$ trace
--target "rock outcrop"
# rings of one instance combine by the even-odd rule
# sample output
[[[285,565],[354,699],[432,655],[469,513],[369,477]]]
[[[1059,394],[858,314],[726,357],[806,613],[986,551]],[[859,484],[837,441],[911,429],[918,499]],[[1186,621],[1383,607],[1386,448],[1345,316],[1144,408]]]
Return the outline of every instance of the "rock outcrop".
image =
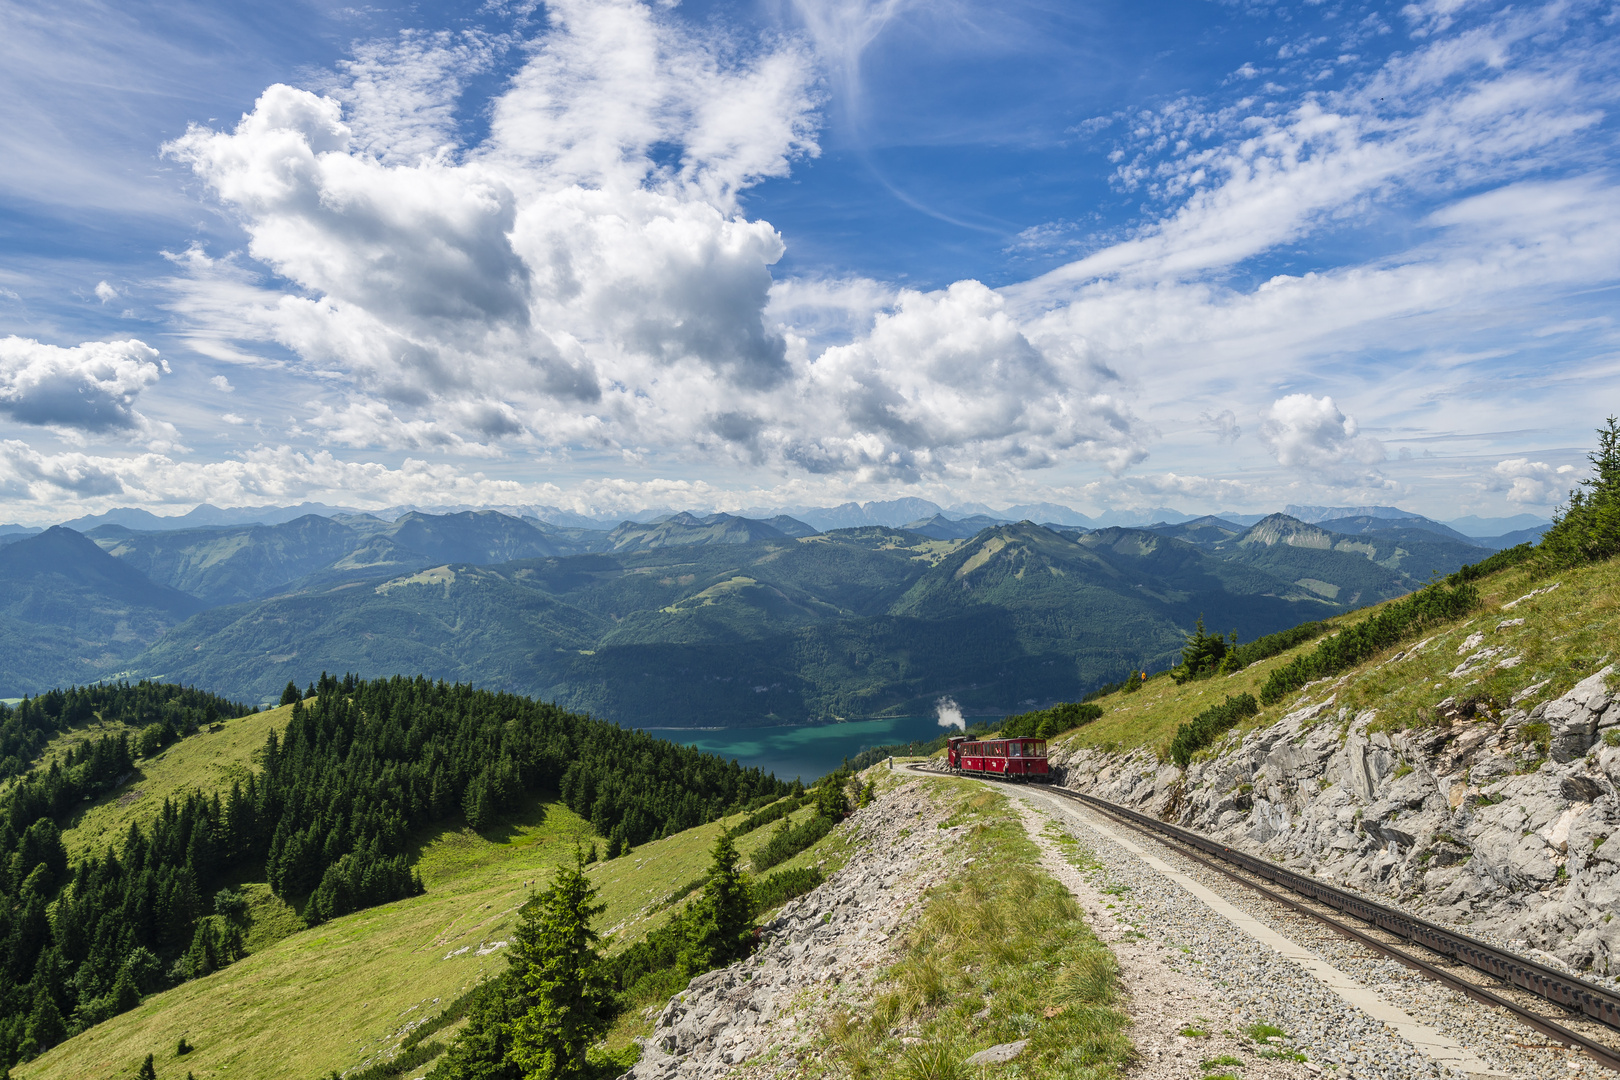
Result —
[[[1374,710],[1353,715],[1336,705],[1332,686],[1315,688],[1324,697],[1227,744],[1183,772],[1142,751],[1121,758],[1090,749],[1053,754],[1064,784],[1130,805],[1369,893],[1383,894],[1429,919],[1467,925],[1471,931],[1542,952],[1575,970],[1598,976],[1620,976],[1620,870],[1620,802],[1620,706],[1611,687],[1620,685],[1610,664],[1558,697],[1523,709],[1543,687],[1527,687],[1509,707],[1467,698],[1447,698],[1433,707],[1423,727],[1381,731]]]

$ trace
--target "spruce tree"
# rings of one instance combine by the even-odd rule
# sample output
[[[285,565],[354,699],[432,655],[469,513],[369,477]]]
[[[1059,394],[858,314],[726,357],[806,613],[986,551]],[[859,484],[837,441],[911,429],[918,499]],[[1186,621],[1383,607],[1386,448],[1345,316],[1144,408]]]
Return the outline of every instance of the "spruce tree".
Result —
[[[751,948],[753,939],[752,906],[747,878],[739,867],[739,856],[729,833],[722,830],[712,850],[712,860],[703,894],[694,906],[690,934],[684,957],[685,966],[693,973],[711,970],[747,955]]]
[[[605,1033],[611,1021],[610,1000],[598,947],[599,938],[589,924],[606,906],[593,902],[597,892],[584,873],[583,854],[576,851],[575,864],[560,868],[550,888],[526,904],[513,939],[512,961],[521,992],[532,1002],[512,1027],[512,1058],[523,1070],[527,1080],[571,1080],[589,1075],[585,1051]]]
[[[33,1009],[28,1019],[24,1041],[32,1044],[41,1052],[61,1042],[66,1035],[65,1024],[56,1003],[48,990],[41,986],[35,997]]]
[[[137,1076],[137,1080],[157,1080],[153,1054],[149,1053],[146,1057],[139,1070]]]

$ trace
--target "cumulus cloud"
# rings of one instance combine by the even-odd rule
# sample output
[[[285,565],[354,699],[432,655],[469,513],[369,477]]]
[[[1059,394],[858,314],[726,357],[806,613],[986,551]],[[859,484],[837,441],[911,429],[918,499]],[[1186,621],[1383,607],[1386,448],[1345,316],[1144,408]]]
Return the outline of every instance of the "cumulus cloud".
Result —
[[[68,349],[41,343],[35,340],[13,336],[0,340],[0,411],[23,423],[89,433],[151,433],[155,426],[134,407],[140,394],[170,369],[156,350],[135,339],[85,343]]]
[[[222,375],[216,375],[209,379],[210,384],[222,393],[230,393],[234,392],[234,387],[226,376]]]
[[[1381,442],[1360,433],[1355,417],[1345,415],[1329,396],[1318,398],[1300,392],[1277,399],[1263,416],[1259,435],[1284,467],[1326,471],[1338,470],[1347,463],[1376,464],[1386,458]]]
[[[1484,490],[1506,493],[1507,500],[1515,504],[1545,506],[1558,503],[1570,492],[1578,478],[1576,467],[1569,465],[1556,466],[1524,458],[1516,458],[1501,461],[1493,468]]]
[[[1543,296],[1620,277],[1620,193],[1606,174],[1555,177],[1612,100],[1603,52],[1549,45],[1569,22],[1553,8],[1502,9],[1462,32],[1440,25],[1463,5],[1435,0],[1412,25],[1435,25],[1431,37],[1341,89],[1278,102],[1270,85],[1233,104],[1180,100],[1119,120],[1117,187],[1144,200],[1150,220],[1123,236],[1087,237],[1065,223],[1028,231],[1017,243],[1091,253],[1035,281],[994,291],[972,280],[925,292],[859,278],[775,280],[785,241],[768,222],[748,218],[741,193],[816,153],[823,70],[843,70],[907,4],[899,0],[834,0],[797,4],[814,44],[787,37],[750,41],[678,21],[665,5],[634,0],[558,0],[533,42],[500,42],[471,35],[413,35],[361,46],[335,77],[306,89],[273,85],[232,129],[195,127],[168,147],[247,230],[245,257],[180,254],[176,300],[192,347],[215,358],[266,363],[262,342],[279,344],[320,388],[301,429],[332,445],[496,459],[520,447],[540,455],[586,450],[632,461],[741,462],[814,483],[1004,483],[1024,472],[1085,460],[1123,476],[1164,436],[1140,417],[1197,415],[1236,460],[1265,448],[1297,482],[1383,488],[1383,448],[1330,398],[1280,392],[1316,369],[1381,428],[1393,401],[1433,414],[1442,399],[1493,409],[1491,371],[1461,344],[1475,333],[1478,356],[1502,356],[1502,331]],[[1419,198],[1437,209],[1417,224],[1406,249],[1361,263],[1253,279],[1251,259]],[[457,97],[500,49],[519,44],[524,63],[488,109],[488,136],[464,142]],[[1137,487],[1232,498],[1261,490],[1188,474],[1186,461]],[[1261,439],[1239,442],[1239,417],[1259,414]]]
[[[97,283],[94,290],[94,293],[100,301],[104,304],[119,297],[119,292],[104,280]]]
[[[1008,471],[1049,465],[1065,457],[1095,458],[1116,471],[1142,458],[1145,441],[1111,374],[1077,350],[1036,347],[984,285],[965,281],[938,293],[899,292],[860,282],[779,288],[771,274],[785,247],[774,227],[738,213],[739,192],[814,153],[819,75],[807,47],[789,38],[749,46],[694,31],[640,0],[571,0],[546,6],[550,25],[493,109],[486,141],[458,148],[443,100],[483,55],[476,46],[442,37],[364,51],[348,68],[353,81],[326,94],[273,85],[230,132],[194,126],[167,151],[190,166],[249,231],[248,254],[300,288],[273,294],[232,262],[188,252],[181,301],[219,356],[244,329],[290,348],[311,370],[341,372],[353,382],[342,404],[322,405],[309,426],[341,445],[496,455],[506,443],[723,456],[782,469],[912,481],[994,462]],[[846,344],[826,339],[829,320],[844,326]]]

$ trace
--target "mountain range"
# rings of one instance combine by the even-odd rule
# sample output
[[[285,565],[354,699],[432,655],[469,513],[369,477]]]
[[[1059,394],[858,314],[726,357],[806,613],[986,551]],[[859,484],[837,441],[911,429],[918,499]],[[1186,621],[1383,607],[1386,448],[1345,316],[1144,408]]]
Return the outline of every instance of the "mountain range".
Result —
[[[897,527],[867,525],[821,532],[799,517],[676,514],[599,531],[471,509],[442,515],[307,514],[288,522],[148,531],[104,523],[83,534],[60,526],[0,546],[0,640],[12,644],[0,666],[0,694],[33,693],[61,683],[117,676],[183,681],[251,702],[275,698],[289,679],[303,685],[324,670],[373,676],[409,672],[531,694],[635,726],[739,726],[928,712],[946,694],[970,712],[1015,711],[1076,696],[1135,670],[1169,667],[1198,617],[1244,640],[1404,593],[1491,550],[1433,522],[1365,515],[1315,524],[1276,514],[1248,526],[1211,516],[1143,528],[1078,526],[932,514]]]
[[[918,497],[884,501],[850,502],[834,507],[759,507],[736,510],[729,516],[768,521],[780,516],[791,518],[818,531],[874,525],[904,529],[937,516],[952,521],[983,519],[997,524],[1026,520],[1070,527],[1095,528],[1183,523],[1199,517],[1166,507],[1108,511],[1092,517],[1063,505],[1046,502],[1017,504],[998,510],[981,503],[956,504],[948,508]],[[120,508],[60,523],[83,533],[107,524],[142,531],[173,531],[179,529],[281,524],[309,514],[337,518],[362,515],[360,510],[308,502],[292,506],[219,508],[205,503],[180,516],[162,517],[143,509]],[[1391,506],[1334,507],[1289,505],[1283,511],[1291,517],[1313,524],[1350,518],[1405,519],[1414,527],[1448,526],[1454,535],[1474,539],[1489,547],[1506,547],[1538,537],[1550,522],[1529,514],[1490,519],[1470,516],[1443,523]],[[431,506],[405,505],[365,513],[388,522],[412,513],[436,516],[488,510],[562,529],[608,531],[624,523],[650,524],[679,514],[671,508],[646,508],[627,514],[587,515],[547,505]],[[1238,525],[1250,526],[1269,515],[1218,510],[1213,516]],[[39,527],[0,523],[0,543],[43,531]],[[688,510],[693,516],[706,517],[707,513]]]

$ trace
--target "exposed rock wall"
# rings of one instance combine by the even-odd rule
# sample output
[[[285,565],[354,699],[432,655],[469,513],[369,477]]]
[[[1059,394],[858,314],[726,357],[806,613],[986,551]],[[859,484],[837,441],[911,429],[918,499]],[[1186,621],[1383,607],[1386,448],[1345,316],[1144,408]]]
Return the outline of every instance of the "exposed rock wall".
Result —
[[[1620,707],[1610,686],[1620,686],[1611,664],[1554,700],[1493,715],[1467,700],[1447,699],[1434,708],[1435,726],[1388,733],[1377,730],[1374,710],[1353,715],[1336,706],[1331,687],[1317,688],[1328,697],[1296,709],[1277,723],[1249,733],[1182,771],[1141,750],[1123,758],[1088,749],[1053,754],[1062,783],[1140,809],[1366,892],[1383,895],[1432,920],[1466,925],[1474,932],[1542,952],[1588,975],[1620,977],[1620,853],[1620,795],[1620,746],[1608,745],[1608,732],[1620,743]],[[1516,699],[1528,703],[1541,687],[1528,687]]]

